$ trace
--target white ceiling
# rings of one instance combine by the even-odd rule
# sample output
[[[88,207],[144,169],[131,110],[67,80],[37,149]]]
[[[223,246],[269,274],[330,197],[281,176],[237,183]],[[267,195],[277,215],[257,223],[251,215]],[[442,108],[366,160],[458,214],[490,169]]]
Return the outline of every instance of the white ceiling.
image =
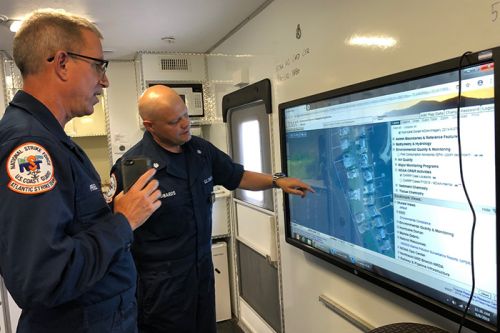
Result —
[[[115,60],[125,60],[134,59],[136,51],[152,51],[194,53],[203,53],[209,50],[232,31],[242,25],[251,17],[259,12],[273,0],[0,0],[0,14],[12,19],[20,19],[32,10],[39,8],[61,8],[73,13],[83,15],[95,23],[104,35],[103,48],[106,52],[105,58]],[[0,49],[12,55],[12,40],[14,35],[6,25],[0,24]],[[161,39],[170,36],[175,37],[175,43],[169,43]]]

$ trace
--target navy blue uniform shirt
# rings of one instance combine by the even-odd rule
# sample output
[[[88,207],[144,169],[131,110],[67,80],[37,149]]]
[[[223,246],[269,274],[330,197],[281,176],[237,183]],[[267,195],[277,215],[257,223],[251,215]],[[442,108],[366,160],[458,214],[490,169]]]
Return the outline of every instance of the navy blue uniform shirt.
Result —
[[[19,91],[8,107],[0,123],[0,190],[0,272],[11,295],[21,308],[33,312],[56,308],[87,306],[108,300],[126,291],[134,291],[136,284],[136,272],[129,246],[133,240],[133,231],[122,214],[113,214],[103,198],[99,177],[87,156],[66,134],[54,116],[43,104],[27,93]],[[57,318],[62,322],[66,318]]]
[[[229,156],[204,139],[194,136],[182,146],[183,153],[177,154],[168,152],[156,143],[149,132],[145,132],[142,140],[133,147],[119,160],[115,164],[111,172],[116,175],[117,189],[116,194],[122,190],[122,185],[120,165],[122,159],[137,156],[145,156],[151,158],[157,171],[154,177],[159,181],[162,205],[148,220],[145,224],[135,230],[135,240],[133,246],[134,257],[138,265],[146,265],[153,263],[184,258],[196,254],[197,259],[211,253],[212,207],[212,193],[214,185],[222,185],[230,190],[235,189],[239,184],[243,175],[243,166],[232,161]]]

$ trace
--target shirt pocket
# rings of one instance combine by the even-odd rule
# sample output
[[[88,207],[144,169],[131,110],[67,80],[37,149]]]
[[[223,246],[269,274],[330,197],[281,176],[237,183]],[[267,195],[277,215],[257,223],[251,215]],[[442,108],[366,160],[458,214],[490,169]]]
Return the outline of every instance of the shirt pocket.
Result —
[[[180,236],[188,232],[189,225],[194,217],[193,212],[194,207],[192,206],[190,196],[186,195],[188,193],[182,193],[175,196],[162,199],[162,205],[151,217],[145,224],[146,228],[155,235],[157,239],[166,239]]]

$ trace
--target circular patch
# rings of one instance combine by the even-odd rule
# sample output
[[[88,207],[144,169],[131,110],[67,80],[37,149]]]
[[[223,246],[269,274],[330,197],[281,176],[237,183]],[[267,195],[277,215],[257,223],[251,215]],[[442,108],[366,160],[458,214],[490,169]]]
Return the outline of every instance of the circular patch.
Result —
[[[115,195],[117,188],[116,181],[116,177],[114,173],[112,173],[110,178],[110,182],[108,190],[104,193],[103,194],[104,198],[109,205],[112,201]]]
[[[6,165],[7,173],[11,180],[8,185],[8,188],[15,192],[23,194],[37,194],[49,191],[53,189],[57,182],[54,176],[54,171],[52,162],[49,153],[40,144],[29,142],[16,147],[9,156]]]

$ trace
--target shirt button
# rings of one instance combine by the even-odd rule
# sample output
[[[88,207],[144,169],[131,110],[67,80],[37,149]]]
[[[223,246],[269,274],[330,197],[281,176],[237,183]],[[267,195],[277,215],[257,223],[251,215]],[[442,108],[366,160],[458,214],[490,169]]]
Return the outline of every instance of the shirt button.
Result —
[[[132,243],[127,243],[125,249],[127,252],[130,251]]]

